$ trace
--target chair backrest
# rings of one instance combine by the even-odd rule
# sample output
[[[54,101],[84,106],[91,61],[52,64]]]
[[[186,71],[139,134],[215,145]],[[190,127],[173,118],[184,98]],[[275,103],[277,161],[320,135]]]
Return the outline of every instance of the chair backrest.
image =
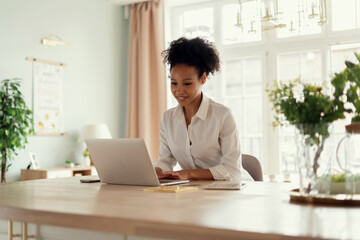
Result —
[[[244,169],[248,172],[255,181],[263,181],[263,177],[261,165],[258,159],[255,157],[251,155],[246,154],[242,154],[242,165]]]

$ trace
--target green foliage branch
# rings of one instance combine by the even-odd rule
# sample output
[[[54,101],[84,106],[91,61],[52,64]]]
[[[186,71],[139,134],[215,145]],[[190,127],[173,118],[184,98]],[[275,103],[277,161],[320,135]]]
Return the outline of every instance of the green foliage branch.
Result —
[[[33,133],[33,127],[32,113],[26,105],[20,90],[20,79],[5,79],[0,84],[0,151],[1,163],[0,167],[1,171],[1,183],[6,182],[6,178],[5,174],[13,163],[9,163],[14,160],[14,155],[17,155],[17,149],[25,148],[25,144],[27,143],[27,134]]]
[[[352,119],[352,123],[360,122],[360,101],[359,97],[360,93],[360,54],[355,52],[354,54],[358,60],[357,64],[349,61],[345,61],[346,68],[340,73],[336,73],[331,82],[335,88],[334,97],[334,102],[338,104],[339,103],[344,101],[344,98],[347,102],[352,104],[353,108],[346,109],[347,113],[348,112],[354,113],[354,117]]]
[[[344,112],[348,112],[351,110],[346,110],[342,101],[333,101],[330,96],[323,93],[322,87],[318,87],[308,83],[302,83],[299,78],[286,84],[274,82],[274,89],[271,90],[267,89],[270,100],[273,104],[273,109],[276,113],[275,117],[274,126],[283,125],[287,123],[294,125],[298,128],[302,125],[326,125],[336,120],[345,118]],[[304,131],[304,134],[308,134],[312,136],[315,144],[319,142],[316,137],[316,133],[324,136],[328,135],[327,128],[323,129],[322,127],[299,129]],[[336,92],[340,86],[333,85]],[[299,88],[302,92],[294,92]],[[281,117],[285,117],[285,121],[281,121]]]

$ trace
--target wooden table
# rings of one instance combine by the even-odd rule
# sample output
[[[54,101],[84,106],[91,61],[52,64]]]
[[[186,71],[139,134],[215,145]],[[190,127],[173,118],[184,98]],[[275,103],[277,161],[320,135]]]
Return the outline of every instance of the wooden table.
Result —
[[[26,181],[4,184],[0,185],[0,215],[1,219],[100,231],[162,238],[187,239],[313,239],[360,239],[360,208],[319,206],[305,205],[290,203],[286,190],[292,187],[284,183],[270,182],[259,182],[249,183],[245,189],[238,191],[204,190],[201,186],[197,191],[174,193],[152,192],[144,192],[143,187],[133,186],[110,185],[98,183],[85,184],[79,182],[80,177]],[[197,182],[205,185],[211,182],[205,182]]]

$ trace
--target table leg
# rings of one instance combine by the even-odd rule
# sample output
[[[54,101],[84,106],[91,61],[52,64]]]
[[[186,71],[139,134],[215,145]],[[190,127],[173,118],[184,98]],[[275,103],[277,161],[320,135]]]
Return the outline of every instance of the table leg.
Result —
[[[22,240],[27,240],[27,223],[23,222],[22,225],[23,226],[22,229]]]
[[[13,234],[13,222],[9,220],[8,223],[8,238],[9,240],[13,240],[14,237],[19,237],[22,235],[18,234]]]
[[[13,240],[13,222],[12,221],[8,221],[8,240]]]
[[[27,235],[27,224],[26,222],[22,222],[22,234],[13,234],[13,222],[9,220],[8,223],[8,240],[13,240],[13,238],[18,237],[22,237],[22,240],[28,240],[30,238],[35,238],[35,236],[33,235]]]

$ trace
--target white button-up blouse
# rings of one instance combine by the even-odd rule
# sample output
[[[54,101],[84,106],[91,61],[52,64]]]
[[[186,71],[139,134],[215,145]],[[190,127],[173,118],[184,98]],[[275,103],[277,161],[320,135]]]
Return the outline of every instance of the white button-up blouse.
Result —
[[[242,180],[253,181],[248,172],[242,168],[241,161],[241,155],[238,128],[230,109],[221,104],[215,102],[207,97],[203,94],[202,101],[196,115],[192,117],[191,122],[187,129],[184,114],[182,106],[178,105],[177,107],[170,109],[163,114],[160,126],[160,144],[158,161],[155,163],[155,167],[159,167],[164,171],[172,171],[177,162],[178,162],[182,169],[209,169],[215,180],[229,180],[238,181]]]

